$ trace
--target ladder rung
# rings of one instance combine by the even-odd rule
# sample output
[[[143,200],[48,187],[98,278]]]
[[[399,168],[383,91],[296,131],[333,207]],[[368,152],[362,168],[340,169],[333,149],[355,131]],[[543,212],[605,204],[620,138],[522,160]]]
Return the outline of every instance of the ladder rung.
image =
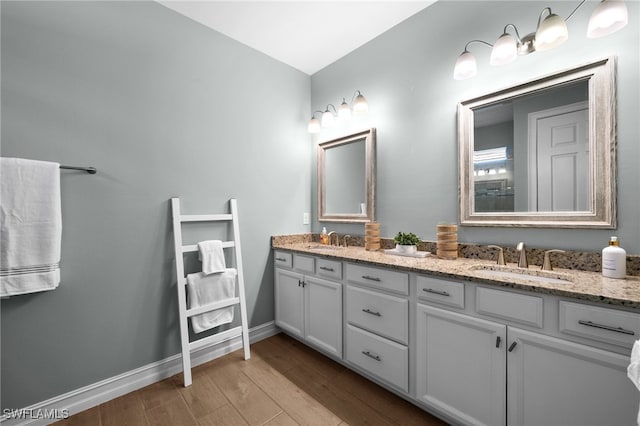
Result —
[[[189,347],[190,351],[196,350],[207,345],[219,343],[223,341],[228,340],[232,338],[237,337],[242,335],[242,328],[243,327],[239,326],[198,340],[189,343]]]
[[[189,309],[186,311],[187,317],[192,317],[192,316],[208,312],[238,304],[240,301],[238,297],[227,299],[221,301],[206,305],[195,308]]]
[[[182,222],[187,222],[208,221],[231,221],[234,217],[230,214],[210,214],[208,215],[180,215],[179,220]]]
[[[198,251],[198,246],[196,245],[184,245],[186,246],[182,246],[182,252],[184,253]],[[235,247],[235,242],[233,241],[226,241],[221,243],[223,248],[228,248]]]

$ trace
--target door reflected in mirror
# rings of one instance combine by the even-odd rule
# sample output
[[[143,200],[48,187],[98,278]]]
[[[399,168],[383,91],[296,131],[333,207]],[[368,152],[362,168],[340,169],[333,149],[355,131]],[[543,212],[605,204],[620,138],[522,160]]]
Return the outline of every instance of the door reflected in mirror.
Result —
[[[590,206],[589,178],[590,171],[588,82],[584,80],[561,87],[551,88],[523,96],[473,108],[474,126],[473,168],[475,212],[517,212],[588,211]]]

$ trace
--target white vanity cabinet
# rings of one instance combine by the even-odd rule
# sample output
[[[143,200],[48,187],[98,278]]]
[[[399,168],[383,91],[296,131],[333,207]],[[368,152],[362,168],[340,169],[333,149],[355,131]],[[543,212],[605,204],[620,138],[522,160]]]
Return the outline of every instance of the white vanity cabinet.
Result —
[[[632,346],[634,336],[640,336],[640,314],[561,300],[550,296],[542,297],[514,291],[489,288],[477,284],[449,282],[419,276],[418,288],[432,280],[434,285],[425,286],[450,295],[439,301],[430,293],[427,299],[419,293],[416,311],[416,399],[464,424],[525,426],[634,425],[640,395],[625,375],[630,356],[619,354]],[[617,352],[613,346],[608,350],[569,340],[572,335],[619,346]],[[467,309],[452,309],[448,306],[463,307],[451,300],[451,295],[459,294],[459,285],[465,286]]]
[[[506,352],[504,348],[506,340],[506,329],[505,325],[418,303],[417,310],[417,330],[416,395],[419,400],[451,416],[463,424],[498,426],[505,424],[506,410]]]
[[[342,283],[328,280],[315,275],[315,268],[322,272],[321,276],[329,276],[338,278],[341,274],[341,263],[312,257],[276,251],[275,256],[275,324],[287,332],[300,338],[325,352],[338,358],[342,358]]]
[[[347,281],[345,313],[346,317],[345,356],[346,361],[405,393],[409,391],[409,274],[404,272],[393,271],[366,266],[347,263],[345,273]]]
[[[508,355],[507,373],[508,405],[508,425],[614,426],[634,425],[638,408],[638,391],[627,377],[626,372],[630,357],[584,345],[528,331],[510,327],[508,331],[510,345],[517,344]]]

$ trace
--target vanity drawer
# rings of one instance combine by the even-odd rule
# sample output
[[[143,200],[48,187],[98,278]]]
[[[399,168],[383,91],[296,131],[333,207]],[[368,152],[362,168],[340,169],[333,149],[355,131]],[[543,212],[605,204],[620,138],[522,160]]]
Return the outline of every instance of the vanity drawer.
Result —
[[[408,393],[408,348],[404,346],[358,328],[351,325],[347,325],[346,348],[346,360]]]
[[[347,300],[346,313],[347,321],[350,323],[395,340],[405,344],[408,342],[408,300],[402,298],[364,289],[348,286],[346,298]]]
[[[364,285],[383,289],[405,295],[408,295],[408,274],[406,273],[392,271],[353,264],[346,264],[346,277],[348,281]]]
[[[636,340],[640,338],[640,314],[563,301],[559,301],[560,314],[559,319],[559,328],[561,332],[600,341],[611,344],[631,348]]]
[[[489,315],[500,319],[513,321],[542,329],[543,323],[543,300],[541,297],[531,296],[499,290],[478,287],[476,290],[476,311],[481,314]]]
[[[296,254],[293,257],[293,266],[295,270],[304,273],[313,274],[315,269],[314,264],[315,266],[315,258]]]
[[[275,263],[276,266],[281,267],[292,268],[292,253],[280,251],[275,251],[274,257]]]
[[[342,263],[338,261],[334,261],[321,258],[317,258],[316,263],[317,269],[316,274],[319,276],[340,280],[342,279]]]
[[[464,308],[464,284],[462,283],[439,279],[431,277],[419,276],[417,278],[417,294],[418,298],[442,304],[459,308]]]

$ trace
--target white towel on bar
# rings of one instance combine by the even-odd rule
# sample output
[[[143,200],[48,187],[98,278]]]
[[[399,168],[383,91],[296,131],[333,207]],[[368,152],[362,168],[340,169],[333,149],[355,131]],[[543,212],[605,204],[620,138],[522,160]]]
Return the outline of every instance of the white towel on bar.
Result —
[[[14,158],[0,158],[0,296],[11,296],[55,289],[59,284],[60,280],[59,261],[60,263],[62,223],[61,218],[60,172],[58,163]]]
[[[627,373],[628,377],[637,388],[640,392],[640,340],[637,340],[633,346],[631,355],[630,359],[630,363],[627,369]],[[637,419],[638,426],[640,426],[640,406]]]
[[[224,272],[226,268],[224,253],[221,240],[206,240],[198,243],[199,254],[199,258],[202,262],[202,270],[205,275],[216,273]]]
[[[195,308],[235,297],[235,286],[237,270],[233,268],[228,268],[222,273],[207,275],[201,272],[187,275],[187,284],[189,304],[189,308]],[[220,325],[232,322],[234,314],[234,306],[228,307],[190,317],[194,332],[198,333]]]

